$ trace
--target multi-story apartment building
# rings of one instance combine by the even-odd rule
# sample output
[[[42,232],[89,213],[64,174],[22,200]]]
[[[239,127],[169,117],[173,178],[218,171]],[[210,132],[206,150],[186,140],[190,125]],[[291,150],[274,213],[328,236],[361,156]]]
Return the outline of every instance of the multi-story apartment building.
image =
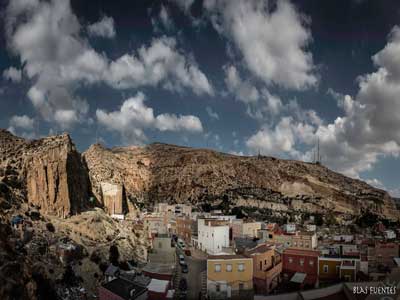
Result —
[[[253,259],[242,255],[220,255],[216,256],[210,256],[207,260],[207,294],[210,299],[253,299]]]
[[[330,282],[343,281],[357,281],[357,272],[360,271],[361,260],[361,256],[359,251],[346,252],[339,252],[323,249],[319,258],[319,277],[320,281]]]
[[[254,248],[248,249],[245,253],[245,255],[253,259],[253,277],[254,289],[256,294],[268,294],[275,289],[281,280],[280,276],[282,271],[282,265],[281,256],[276,250],[274,245],[268,244],[262,244]]]
[[[288,234],[280,232],[269,232],[268,237],[268,241],[281,244],[288,248],[292,248],[307,249],[313,250],[317,248],[318,243],[317,236],[315,232],[302,232],[298,231],[293,234]]]
[[[215,219],[198,219],[198,232],[197,241],[193,239],[192,240],[195,244],[194,246],[205,252],[209,254],[215,255],[223,252],[223,248],[229,247],[229,222],[227,221]]]
[[[298,249],[288,248],[283,251],[283,262],[282,271],[284,280],[290,281],[300,285],[302,287],[306,286],[313,287],[318,283],[318,273],[319,269],[318,264],[318,259],[320,252],[314,250]]]

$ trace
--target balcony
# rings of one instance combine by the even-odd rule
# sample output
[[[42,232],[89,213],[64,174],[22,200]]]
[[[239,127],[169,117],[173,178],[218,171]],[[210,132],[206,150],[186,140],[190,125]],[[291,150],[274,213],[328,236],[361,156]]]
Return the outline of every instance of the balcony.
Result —
[[[273,278],[280,274],[282,271],[282,262],[280,262],[272,266],[271,266],[264,271],[265,273],[266,278]]]

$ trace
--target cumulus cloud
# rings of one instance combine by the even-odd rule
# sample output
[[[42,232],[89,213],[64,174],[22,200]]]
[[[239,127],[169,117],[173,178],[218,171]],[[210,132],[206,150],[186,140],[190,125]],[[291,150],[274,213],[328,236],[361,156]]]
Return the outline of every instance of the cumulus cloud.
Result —
[[[400,104],[398,97],[400,90],[400,30],[396,25],[391,32],[387,45],[371,58],[377,67],[377,71],[359,77],[359,90],[354,98],[348,95],[338,97],[339,106],[343,109],[344,115],[337,118],[333,123],[319,127],[316,133],[321,142],[321,147],[325,154],[326,163],[347,174],[357,177],[360,172],[370,170],[381,156],[398,156],[400,152],[400,134],[397,130],[400,126]]]
[[[8,130],[15,135],[21,136],[28,139],[32,139],[35,137],[34,130],[34,123],[35,125],[34,119],[26,115],[15,115],[10,118]]]
[[[204,73],[200,71],[195,61],[187,59],[176,47],[176,39],[163,36],[164,37],[153,39],[151,45],[147,48],[143,46],[139,49],[137,56],[126,54],[110,64],[109,73],[107,80],[109,84],[116,88],[128,88],[137,87],[143,85],[159,85],[168,90],[181,92],[184,88],[191,88],[195,94],[199,95],[204,94],[212,95],[214,93],[213,88]]]
[[[34,126],[34,119],[29,117],[26,115],[22,115],[20,116],[16,115],[11,118],[9,123],[11,127],[12,126],[17,128],[21,128],[27,130],[32,130]]]
[[[297,113],[292,114],[296,117],[291,121],[262,129],[248,140],[247,146],[252,149],[261,148],[270,153],[276,152],[280,150],[284,153],[289,153],[293,150],[302,152],[303,157],[312,158],[314,141],[319,140],[322,158],[322,163],[340,172],[353,177],[360,178],[360,173],[371,170],[380,158],[387,156],[398,157],[400,153],[400,114],[400,102],[398,101],[400,92],[400,28],[395,26],[389,36],[387,45],[371,58],[378,69],[375,72],[358,77],[358,92],[354,97],[329,90],[328,93],[337,101],[338,105],[343,111],[343,115],[338,117],[331,123],[323,123],[315,112],[302,110],[297,103],[286,106],[290,111],[295,112],[297,107]],[[295,128],[300,128],[303,123],[303,133],[294,135],[294,144],[292,137]],[[287,138],[283,139],[278,137],[282,131]],[[302,150],[299,144],[311,146]],[[371,184],[378,185],[377,181],[371,182]]]
[[[95,36],[107,38],[113,38],[116,36],[116,32],[114,23],[114,19],[112,17],[104,16],[103,17],[100,21],[99,21],[88,26],[87,29],[90,36]]]
[[[204,0],[204,6],[216,30],[229,38],[240,52],[246,66],[253,74],[268,84],[275,84],[282,87],[299,90],[308,88],[317,84],[318,79],[314,73],[315,69],[312,56],[306,49],[312,39],[308,26],[309,21],[296,10],[295,6],[287,0],[278,0],[275,9],[271,10],[270,1],[256,0],[249,1],[231,0]]]
[[[20,82],[22,78],[22,71],[14,67],[11,67],[3,71],[3,76],[6,80],[10,80],[13,82]]]
[[[57,0],[46,1],[24,0],[16,0],[9,3],[6,12],[6,29],[8,46],[14,54],[19,55],[21,63],[28,78],[32,80],[32,85],[27,94],[32,103],[46,121],[55,123],[63,129],[69,128],[77,123],[86,121],[85,117],[89,109],[87,101],[76,96],[75,92],[79,86],[103,82],[117,89],[133,88],[145,85],[160,86],[165,89],[176,92],[185,89],[192,89],[196,94],[213,93],[213,89],[206,76],[202,73],[193,58],[187,59],[184,53],[177,48],[175,39],[163,37],[153,40],[149,47],[141,46],[136,57],[135,53],[126,54],[112,62],[105,54],[96,52],[82,35],[82,28],[77,18],[71,9],[69,1]],[[109,19],[105,18],[99,24],[110,23]]]
[[[299,143],[304,143],[310,139],[313,139],[314,127],[305,123],[296,121],[291,117],[285,116],[275,126],[271,125],[265,125],[257,132],[246,141],[246,145],[252,153],[257,153],[259,152],[265,155],[286,156],[297,159],[309,159],[302,152],[297,149]]]
[[[145,105],[145,95],[140,92],[136,96],[125,100],[119,110],[110,112],[99,109],[97,109],[96,114],[98,122],[108,130],[116,132],[121,135],[125,142],[132,143],[137,143],[141,144],[147,140],[145,130],[148,129],[163,131],[170,131],[181,132],[198,133],[203,131],[202,123],[198,117],[190,115],[160,114],[155,117],[153,109]]]

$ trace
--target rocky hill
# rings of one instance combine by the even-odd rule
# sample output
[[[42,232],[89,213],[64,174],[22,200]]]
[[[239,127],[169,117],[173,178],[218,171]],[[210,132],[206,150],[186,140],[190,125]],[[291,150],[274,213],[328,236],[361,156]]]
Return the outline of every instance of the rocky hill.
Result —
[[[329,211],[347,215],[357,215],[367,210],[394,220],[398,220],[399,214],[394,201],[387,192],[373,187],[362,181],[353,179],[332,171],[322,165],[262,156],[254,157],[235,156],[204,149],[196,149],[164,144],[153,144],[143,147],[123,147],[107,149],[97,144],[90,147],[83,155],[88,167],[90,180],[94,194],[99,195],[101,182],[111,182],[123,184],[128,201],[137,201],[150,205],[157,202],[190,202],[194,204],[206,203],[217,204],[226,204],[232,207],[239,206],[263,208],[279,211],[299,211],[323,213]]]
[[[139,203],[149,207],[158,202],[188,202],[198,205],[206,203],[232,208],[236,206],[261,208],[272,211],[322,213],[330,211],[345,215],[358,215],[366,210],[397,221],[399,214],[394,199],[385,191],[375,188],[359,180],[352,179],[330,170],[322,165],[262,156],[251,157],[237,156],[204,149],[197,149],[157,143],[142,147],[133,146],[108,149],[98,144],[92,145],[81,157],[67,134],[30,141],[19,138],[4,130],[0,130],[0,180],[14,191],[7,201],[22,199],[38,207],[43,214],[63,217],[77,213],[88,207],[89,196],[94,194],[101,204],[101,182],[114,183],[123,185],[125,198],[130,209]]]
[[[87,175],[87,171],[83,163],[80,155],[77,151],[68,134],[66,134],[30,141],[16,137],[7,131],[0,129],[0,181],[8,185],[13,190],[12,197],[16,198],[25,199],[30,203],[39,207],[42,213],[64,217],[81,211],[87,204],[90,189]]]

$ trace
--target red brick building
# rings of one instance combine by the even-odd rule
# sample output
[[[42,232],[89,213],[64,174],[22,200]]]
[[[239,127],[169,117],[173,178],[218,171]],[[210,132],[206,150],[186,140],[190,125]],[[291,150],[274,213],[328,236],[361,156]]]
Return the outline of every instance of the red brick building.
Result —
[[[318,263],[319,251],[298,249],[289,248],[283,251],[283,259],[282,272],[284,280],[293,282],[299,284],[301,288],[307,286],[313,287],[317,284],[318,280]]]
[[[193,229],[195,221],[189,218],[190,217],[183,216],[185,217],[177,217],[176,220],[176,228],[178,237],[182,239],[188,244],[191,242],[192,234]]]

